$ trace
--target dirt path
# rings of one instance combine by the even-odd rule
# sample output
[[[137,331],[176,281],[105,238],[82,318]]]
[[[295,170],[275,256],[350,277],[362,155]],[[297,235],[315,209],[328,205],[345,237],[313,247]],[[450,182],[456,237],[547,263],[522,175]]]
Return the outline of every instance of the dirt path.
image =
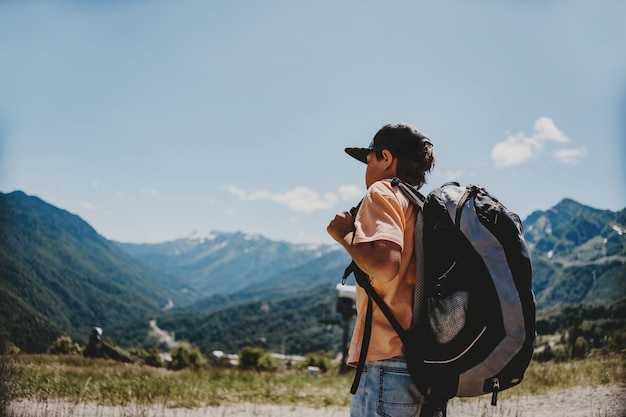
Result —
[[[471,399],[453,399],[448,410],[448,417],[626,417],[626,386],[612,385],[586,388],[581,387],[555,391],[541,395],[506,397],[501,399],[496,407],[491,407],[489,396]],[[349,413],[347,408],[341,407],[312,408],[299,406],[281,406],[261,404],[236,404],[225,406],[190,409],[173,409],[154,406],[144,406],[132,405],[123,407],[101,406],[93,404],[73,404],[61,401],[42,402],[24,400],[11,403],[9,417],[251,417],[281,416],[298,417],[348,417]]]

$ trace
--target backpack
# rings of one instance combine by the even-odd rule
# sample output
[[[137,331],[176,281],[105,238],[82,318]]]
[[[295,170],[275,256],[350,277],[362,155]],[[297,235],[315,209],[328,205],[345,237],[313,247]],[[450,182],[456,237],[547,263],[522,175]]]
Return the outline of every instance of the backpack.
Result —
[[[408,329],[402,328],[385,303],[371,285],[368,276],[353,262],[346,268],[344,279],[353,272],[358,284],[363,287],[369,296],[362,350],[351,392],[355,392],[363,369],[371,330],[372,299],[377,304],[401,338],[408,368],[414,382],[429,404],[443,404],[454,396],[469,397],[492,393],[492,405],[496,405],[497,393],[520,383],[532,357],[535,334],[535,302],[531,284],[532,274],[530,257],[520,218],[506,208],[482,187],[477,185],[462,187],[457,183],[448,183],[431,191],[425,198],[412,186],[394,178],[391,185],[398,186],[411,201],[422,211],[423,228],[415,226],[416,234],[423,230],[423,238],[416,236],[416,256],[419,256],[418,242],[423,243],[424,271],[423,289],[417,284],[415,298],[419,301],[415,308],[413,325]]]

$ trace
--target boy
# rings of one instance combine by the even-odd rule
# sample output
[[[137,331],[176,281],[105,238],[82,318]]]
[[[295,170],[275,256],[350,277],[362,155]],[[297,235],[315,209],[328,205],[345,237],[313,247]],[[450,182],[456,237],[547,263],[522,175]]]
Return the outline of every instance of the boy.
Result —
[[[367,192],[354,219],[349,212],[338,213],[327,227],[328,234],[343,246],[352,259],[369,277],[374,288],[385,301],[404,328],[408,328],[412,322],[413,297],[416,280],[416,261],[414,253],[414,230],[417,210],[398,187],[394,187],[389,180],[396,177],[419,188],[425,183],[425,175],[434,168],[435,158],[431,141],[419,130],[407,124],[390,124],[382,127],[374,137],[368,148],[345,148],[348,154],[367,165],[365,177]],[[379,309],[374,307],[373,312],[371,334],[365,367],[351,405],[350,416],[355,417],[365,417],[374,415],[407,416],[419,415],[422,397],[410,378],[402,352],[402,344],[397,334]],[[353,366],[358,362],[364,331],[365,315],[368,295],[357,285],[357,318],[349,351],[348,364]]]

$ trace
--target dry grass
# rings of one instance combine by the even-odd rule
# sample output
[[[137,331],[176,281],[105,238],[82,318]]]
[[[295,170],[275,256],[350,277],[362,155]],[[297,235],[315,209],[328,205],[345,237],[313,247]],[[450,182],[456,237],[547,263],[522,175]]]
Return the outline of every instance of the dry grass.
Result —
[[[307,374],[305,370],[294,370],[262,373],[235,369],[223,369],[207,367],[199,370],[186,370],[176,371],[98,359],[88,359],[76,356],[27,355],[19,357],[15,363],[21,376],[12,382],[12,397],[42,400],[61,399],[73,402],[88,402],[106,405],[156,404],[168,407],[184,407],[215,406],[224,404],[245,402],[254,403],[319,405],[334,405],[343,406],[349,404],[350,397],[345,388],[349,384],[351,376],[331,372],[314,377]]]
[[[173,371],[104,360],[87,359],[75,356],[24,355],[16,358],[5,382],[5,398],[21,399],[22,410],[10,417],[28,417],[33,409],[45,417],[67,416],[154,416],[158,417],[214,415],[219,416],[266,415],[316,416],[321,415],[334,416],[345,415],[350,401],[348,390],[353,374],[342,375],[332,372],[314,377],[302,369],[265,373],[208,367],[195,371]],[[532,363],[521,385],[501,393],[498,407],[488,407],[489,396],[473,399],[455,399],[451,404],[452,415],[483,416],[581,415],[601,417],[619,415],[612,411],[620,405],[606,405],[616,393],[622,396],[626,382],[626,359],[616,355],[563,363]],[[606,399],[593,405],[581,397],[593,395]],[[560,414],[542,414],[546,410],[561,406]],[[587,404],[589,408],[582,414],[574,414]],[[0,413],[0,417],[10,415]]]

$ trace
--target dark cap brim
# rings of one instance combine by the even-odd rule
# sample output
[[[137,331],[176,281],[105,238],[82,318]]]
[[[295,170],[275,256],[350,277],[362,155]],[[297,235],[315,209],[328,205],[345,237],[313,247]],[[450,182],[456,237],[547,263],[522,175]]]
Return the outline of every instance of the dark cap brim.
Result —
[[[359,148],[351,147],[349,148],[345,148],[345,152],[354,158],[364,163],[367,163],[367,155],[373,150],[369,148]]]

